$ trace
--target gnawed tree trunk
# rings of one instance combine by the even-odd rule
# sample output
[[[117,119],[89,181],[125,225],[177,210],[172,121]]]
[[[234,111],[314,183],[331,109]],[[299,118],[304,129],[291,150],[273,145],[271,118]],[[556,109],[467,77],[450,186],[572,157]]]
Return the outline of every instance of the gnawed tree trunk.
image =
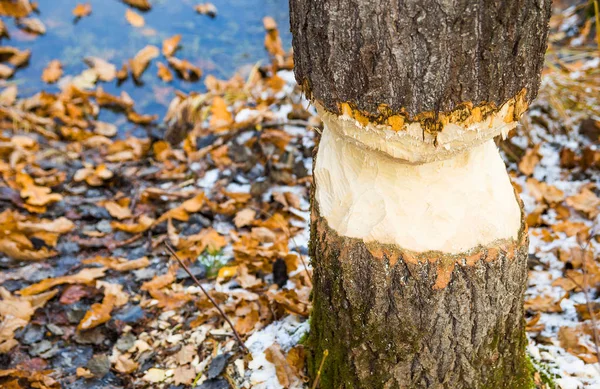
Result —
[[[327,350],[321,373],[320,388],[509,388],[532,388],[531,367],[525,353],[526,343],[522,302],[526,286],[527,234],[521,207],[492,138],[510,132],[537,92],[545,48],[551,0],[502,1],[386,0],[290,0],[296,79],[318,109],[324,128],[315,161],[312,207],[311,252],[314,274],[313,309],[309,342],[312,353],[311,373],[314,378]]]

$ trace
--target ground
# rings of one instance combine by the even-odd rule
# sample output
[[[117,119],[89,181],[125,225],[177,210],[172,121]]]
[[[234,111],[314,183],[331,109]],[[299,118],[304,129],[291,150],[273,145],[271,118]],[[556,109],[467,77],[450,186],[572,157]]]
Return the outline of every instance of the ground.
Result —
[[[265,49],[255,46],[265,60],[226,77],[211,72],[198,76],[199,63],[171,50],[179,45],[170,34],[157,44],[143,43],[127,54],[132,60],[123,70],[98,53],[83,70],[71,73],[68,65],[35,64],[35,50],[29,60],[46,82],[34,85],[20,77],[28,43],[45,40],[36,21],[8,27],[10,9],[0,7],[9,33],[19,44],[14,50],[2,41],[3,78],[0,100],[0,386],[10,388],[111,388],[143,387],[258,388],[306,387],[303,340],[309,328],[311,273],[307,251],[312,154],[321,126],[313,107],[302,97],[291,70],[291,54],[284,51],[274,19],[262,20]],[[598,48],[594,43],[593,7],[584,3],[576,7],[557,4],[540,95],[516,131],[498,143],[525,206],[531,240],[529,286],[526,299],[530,359],[561,388],[600,388],[596,327],[600,278],[598,228],[600,177],[600,84]],[[161,111],[138,101],[133,77],[167,85],[167,71],[186,92],[170,91]],[[129,0],[117,6],[150,20],[154,9],[141,13],[145,0]],[[95,18],[94,3],[90,15],[83,12],[73,30],[86,31],[86,18]],[[46,22],[47,35],[54,29],[42,12],[31,17]],[[201,288],[206,290],[224,313],[220,314]],[[202,288],[186,273],[182,262],[198,280]],[[141,21],[129,15],[130,29]],[[153,99],[165,98],[154,86]],[[243,344],[239,342],[225,317],[232,323]],[[123,94],[118,79],[124,79],[123,89],[135,91]]]

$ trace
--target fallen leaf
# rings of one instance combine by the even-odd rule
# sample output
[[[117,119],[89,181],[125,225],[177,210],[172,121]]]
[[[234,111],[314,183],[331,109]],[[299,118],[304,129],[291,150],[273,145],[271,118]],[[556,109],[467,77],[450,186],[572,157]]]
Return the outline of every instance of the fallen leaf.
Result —
[[[44,70],[41,77],[44,82],[49,83],[54,83],[58,81],[62,75],[63,71],[62,66],[59,60],[52,60]]]
[[[526,153],[521,160],[518,165],[519,170],[524,174],[528,176],[532,175],[536,166],[540,162],[541,158],[539,153],[539,149],[540,145],[536,145],[536,146],[527,150]]]
[[[94,377],[94,375],[91,371],[86,368],[82,367],[77,367],[76,372],[76,376],[88,379],[90,379]]]
[[[169,64],[177,73],[180,76],[187,81],[194,81],[198,79],[203,75],[201,69],[195,66],[186,60],[181,60],[175,57],[168,57],[167,60]]]
[[[0,323],[3,323],[0,326],[0,353],[6,353],[19,343],[14,338],[16,330],[27,325],[36,310],[42,307],[57,294],[57,290],[30,297],[18,296],[13,296],[9,291],[0,286]]]
[[[92,7],[90,3],[78,3],[72,11],[72,13],[76,18],[80,18],[88,16],[92,13]]]
[[[114,201],[106,201],[101,204],[109,213],[112,216],[120,220],[126,219],[132,217],[131,211],[128,205],[124,206]]]
[[[124,306],[128,300],[128,296],[122,290],[122,285],[114,284],[98,281],[96,286],[99,287],[104,288],[104,297],[101,303],[93,304],[81,320],[77,327],[78,330],[86,330],[94,328],[110,320],[112,310],[116,307]]]
[[[145,21],[142,15],[139,14],[129,9],[127,9],[125,15],[126,20],[133,26],[136,27],[142,27],[145,25]]]
[[[49,188],[36,185],[33,179],[27,173],[17,173],[16,183],[21,187],[20,194],[21,196],[28,204],[36,206],[42,206],[62,200],[62,195],[55,193]]]
[[[6,79],[10,78],[13,74],[14,73],[14,69],[4,64],[0,64],[0,79]]]
[[[115,364],[114,368],[119,372],[125,374],[130,374],[134,372],[139,366],[139,364],[131,359],[125,355],[119,355]]]
[[[252,209],[248,208],[242,210],[237,213],[234,219],[234,223],[237,228],[239,228],[250,225],[254,219],[256,215],[256,211]]]
[[[113,270],[120,271],[126,271],[135,270],[147,267],[151,264],[146,256],[134,260],[130,260],[123,258],[108,257],[104,257],[96,256],[96,257],[83,260],[82,263],[85,264],[92,264],[96,263]]]
[[[162,44],[162,52],[165,57],[170,57],[174,55],[178,48],[181,40],[181,36],[182,35],[178,34],[164,40]]]
[[[146,371],[146,372],[142,379],[149,382],[154,383],[158,383],[164,381],[166,377],[166,371],[162,369],[155,368],[151,368]]]
[[[581,191],[578,195],[568,197],[566,200],[567,204],[577,210],[585,214],[592,219],[596,217],[600,212],[600,198],[597,197],[594,192],[591,191],[589,187],[583,187]]]
[[[137,223],[130,223],[126,224],[117,222],[112,222],[111,225],[113,229],[124,231],[130,233],[135,234],[147,231],[150,227],[154,224],[155,220],[145,215],[141,215]]]
[[[173,79],[173,75],[167,66],[166,66],[159,62],[157,65],[158,65],[158,70],[157,74],[160,79],[165,82],[171,82]]]
[[[131,73],[136,80],[139,80],[143,73],[149,65],[150,61],[158,56],[160,52],[156,46],[151,45],[147,45],[137,53],[135,57],[129,61],[129,65],[131,69]]]
[[[195,6],[195,10],[200,14],[210,16],[208,17],[215,18],[217,15],[217,9],[215,5],[207,2],[207,3],[200,4]]]
[[[127,119],[133,123],[141,125],[147,125],[158,119],[158,115],[157,114],[151,115],[142,115],[137,113],[133,111],[129,111],[127,115]]]
[[[46,279],[22,289],[18,293],[23,296],[31,296],[39,294],[58,285],[67,284],[89,284],[98,278],[103,277],[106,270],[105,268],[88,268],[82,270],[76,274]]]
[[[122,0],[125,4],[129,5],[142,11],[146,11],[151,9],[151,5],[148,0]]]
[[[116,66],[101,58],[95,57],[89,57],[84,58],[84,62],[93,69],[97,73],[98,77],[101,81],[109,82],[115,79],[117,71]]]
[[[173,379],[175,385],[190,385],[194,380],[196,376],[196,373],[194,368],[190,366],[178,366],[173,372]]]
[[[24,17],[28,15],[32,12],[33,8],[31,5],[29,0],[4,0],[0,2],[0,15],[12,17],[16,18],[20,18]]]
[[[290,367],[278,344],[275,343],[265,350],[265,355],[267,360],[275,365],[277,379],[282,386],[286,388],[290,387],[290,385],[296,378],[293,371]]]
[[[211,115],[210,123],[209,124],[212,130],[217,131],[232,124],[233,122],[233,115],[229,112],[228,107],[224,99],[219,96],[215,96],[213,99],[210,111]]]
[[[17,24],[20,28],[28,32],[40,35],[44,35],[46,32],[46,28],[42,21],[37,18],[26,18],[24,19],[18,19]]]

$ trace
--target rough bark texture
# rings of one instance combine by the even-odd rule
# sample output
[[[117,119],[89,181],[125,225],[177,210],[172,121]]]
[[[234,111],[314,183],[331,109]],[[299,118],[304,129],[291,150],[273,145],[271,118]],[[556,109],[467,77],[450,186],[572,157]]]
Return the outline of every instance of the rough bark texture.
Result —
[[[345,102],[372,116],[381,115],[380,104],[385,104],[394,113],[404,112],[411,117],[423,112],[450,112],[466,101],[476,105],[492,103],[499,106],[525,88],[527,101],[531,101],[537,93],[546,45],[551,0],[290,0],[290,9],[296,78],[309,97],[316,99],[331,112],[340,113],[339,104]]]
[[[311,240],[311,254],[314,272],[313,309],[309,342],[313,353],[310,368],[314,377],[323,357],[324,349],[330,352],[323,365],[320,388],[327,389],[431,388],[466,389],[495,388],[520,389],[533,387],[531,366],[525,354],[526,343],[523,312],[523,302],[527,273],[527,233],[525,228],[521,229],[519,242],[501,242],[489,248],[480,247],[464,255],[451,256],[433,252],[416,255],[394,247],[365,243],[361,240],[342,237],[328,227],[326,220],[318,215],[318,205],[313,202]]]

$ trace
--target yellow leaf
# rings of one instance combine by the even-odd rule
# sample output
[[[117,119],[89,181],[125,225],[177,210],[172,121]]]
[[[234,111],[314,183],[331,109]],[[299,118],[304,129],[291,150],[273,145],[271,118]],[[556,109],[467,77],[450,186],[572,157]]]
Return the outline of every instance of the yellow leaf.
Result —
[[[77,274],[48,279],[45,279],[38,283],[29,286],[20,290],[18,293],[23,296],[30,296],[39,294],[58,285],[67,284],[87,284],[91,283],[96,279],[103,276],[107,268],[88,268],[82,270]]]
[[[181,39],[181,36],[182,35],[178,34],[164,40],[162,44],[162,52],[165,57],[169,57],[173,55],[177,49]]]
[[[92,11],[92,7],[90,3],[78,3],[72,11],[72,13],[75,17],[80,18],[90,15]]]
[[[145,23],[143,16],[129,9],[127,9],[125,15],[126,20],[133,26],[136,27],[143,27]]]
[[[132,213],[128,206],[123,206],[114,201],[106,201],[101,205],[108,211],[110,215],[120,220],[126,219],[132,217]]]

